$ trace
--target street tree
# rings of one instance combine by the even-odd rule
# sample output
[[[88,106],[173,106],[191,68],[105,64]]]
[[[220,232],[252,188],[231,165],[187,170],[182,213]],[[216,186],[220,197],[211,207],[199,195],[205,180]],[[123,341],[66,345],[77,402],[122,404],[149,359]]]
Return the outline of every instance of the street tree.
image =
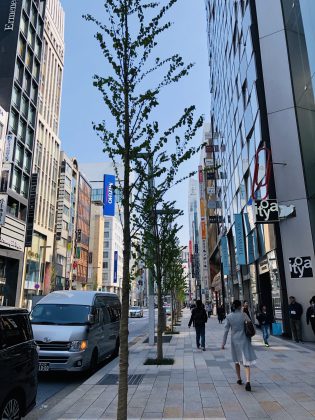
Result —
[[[93,123],[94,128],[104,145],[104,152],[113,162],[122,195],[122,209],[121,216],[124,246],[123,253],[122,308],[120,328],[119,377],[117,419],[127,419],[128,371],[128,318],[130,275],[130,262],[132,242],[137,228],[133,229],[131,219],[138,193],[148,180],[147,173],[148,162],[138,157],[142,153],[159,156],[163,159],[163,151],[169,141],[173,141],[174,152],[169,157],[169,167],[161,170],[157,168],[150,176],[151,178],[167,173],[175,173],[180,163],[188,159],[192,153],[191,149],[185,151],[185,146],[194,136],[203,123],[203,117],[195,118],[195,106],[186,107],[182,115],[168,129],[162,129],[154,116],[160,104],[160,95],[163,89],[175,83],[188,74],[194,64],[185,64],[179,53],[161,59],[156,53],[160,36],[171,28],[171,23],[166,18],[168,13],[178,0],[149,1],[143,0],[105,0],[104,5],[104,17],[95,17],[89,14],[84,16],[86,20],[94,23],[98,28],[95,37],[98,42],[106,63],[105,74],[95,75],[93,84],[101,93],[105,107],[105,119],[99,123]],[[119,179],[117,165],[121,161],[124,167],[122,179]],[[181,160],[176,161],[181,150]]]

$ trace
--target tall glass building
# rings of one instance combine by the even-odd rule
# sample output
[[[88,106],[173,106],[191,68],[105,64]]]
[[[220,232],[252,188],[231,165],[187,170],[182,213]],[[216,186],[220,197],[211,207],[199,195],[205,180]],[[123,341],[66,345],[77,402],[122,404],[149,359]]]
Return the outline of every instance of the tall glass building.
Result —
[[[211,105],[212,156],[216,164],[216,179],[217,197],[222,207],[216,210],[219,227],[217,245],[210,249],[210,271],[214,276],[221,275],[221,300],[228,308],[234,298],[249,300],[253,315],[265,303],[273,312],[276,320],[282,323],[284,333],[290,333],[288,322],[287,295],[293,295],[306,309],[311,296],[315,294],[314,265],[314,237],[315,215],[314,207],[315,133],[314,94],[313,90],[315,57],[315,31],[312,23],[315,18],[315,5],[313,0],[206,0],[210,73]],[[258,199],[276,199],[280,206],[280,222],[255,223],[253,205]],[[304,325],[304,338],[314,338],[310,330]],[[259,149],[259,159],[254,157]]]
[[[19,304],[18,297],[20,293],[22,276],[25,239],[30,240],[33,229],[36,183],[36,176],[32,176],[32,162],[36,128],[43,38],[45,5],[45,0],[25,0],[21,1],[3,0],[0,4],[0,103],[2,107],[9,115],[8,125],[1,170],[1,184],[0,192],[5,198],[5,219],[1,222],[0,241],[0,258],[1,276],[0,301],[5,305],[12,305]],[[31,176],[33,180],[31,185]]]

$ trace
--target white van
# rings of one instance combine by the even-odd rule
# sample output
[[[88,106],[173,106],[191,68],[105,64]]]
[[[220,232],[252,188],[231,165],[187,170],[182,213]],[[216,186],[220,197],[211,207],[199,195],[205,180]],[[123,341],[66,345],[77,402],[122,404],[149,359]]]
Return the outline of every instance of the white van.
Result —
[[[98,363],[108,356],[118,354],[119,348],[119,333],[121,310],[121,305],[117,294],[89,291],[55,291],[42,298],[33,309],[30,316],[35,340],[40,349],[39,354],[39,371],[80,371],[89,369],[94,371]]]

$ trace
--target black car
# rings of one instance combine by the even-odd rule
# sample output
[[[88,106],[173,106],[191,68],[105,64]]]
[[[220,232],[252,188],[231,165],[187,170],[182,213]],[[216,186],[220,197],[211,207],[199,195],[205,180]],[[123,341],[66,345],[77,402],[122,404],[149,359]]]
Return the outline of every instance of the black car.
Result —
[[[0,306],[0,419],[19,419],[30,411],[36,403],[38,362],[38,352],[37,347],[34,341],[28,311],[24,309]]]

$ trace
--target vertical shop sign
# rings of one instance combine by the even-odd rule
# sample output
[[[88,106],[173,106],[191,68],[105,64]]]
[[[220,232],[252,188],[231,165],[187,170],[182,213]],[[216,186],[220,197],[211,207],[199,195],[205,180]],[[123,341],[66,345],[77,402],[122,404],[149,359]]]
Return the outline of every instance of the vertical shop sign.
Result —
[[[227,276],[231,274],[230,271],[229,257],[228,250],[228,245],[227,236],[225,235],[221,237],[221,254],[223,269],[223,274]]]
[[[117,279],[118,263],[118,251],[114,251],[114,274],[113,283],[117,283]]]
[[[34,223],[36,204],[36,195],[38,179],[38,175],[39,174],[35,173],[31,175],[30,188],[29,197],[28,208],[28,212],[26,228],[25,247],[31,247],[32,245],[32,240]]]
[[[234,214],[235,225],[236,241],[237,256],[238,264],[241,265],[246,265],[246,258],[245,243],[244,238],[243,223],[243,219],[242,214]]]
[[[8,198],[7,194],[0,194],[0,225],[4,225],[5,221],[6,214],[7,202]]]
[[[105,174],[104,176],[103,195],[103,215],[106,216],[114,216],[115,214],[115,191],[114,193],[115,185],[115,176],[113,175],[109,175]]]

